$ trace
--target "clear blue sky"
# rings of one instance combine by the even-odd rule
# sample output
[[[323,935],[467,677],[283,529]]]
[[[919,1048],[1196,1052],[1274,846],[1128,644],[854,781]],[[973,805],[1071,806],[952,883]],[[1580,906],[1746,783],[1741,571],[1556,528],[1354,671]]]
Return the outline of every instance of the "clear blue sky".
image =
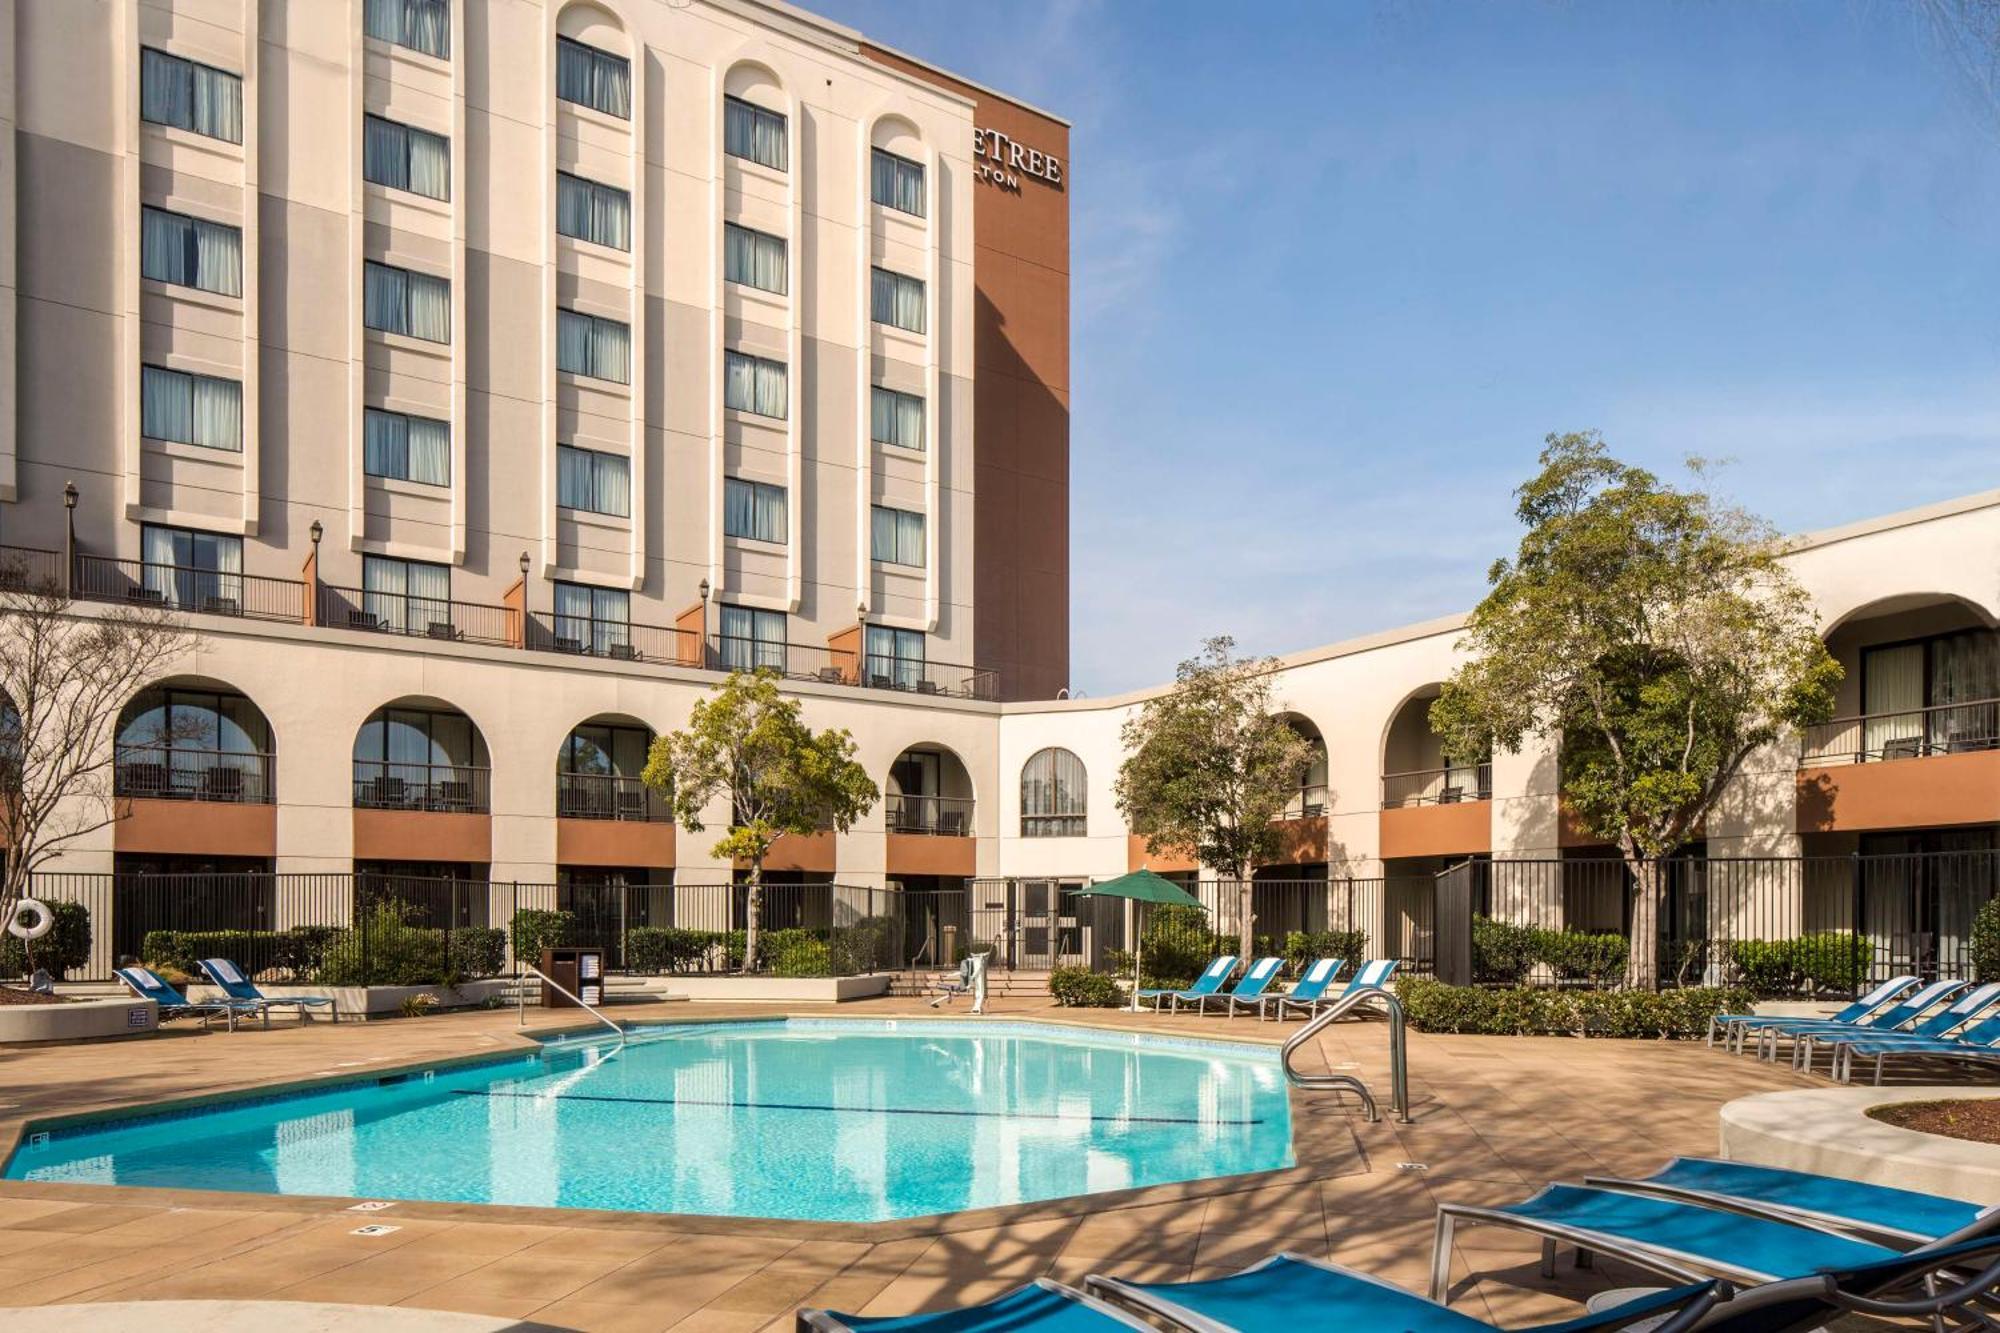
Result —
[[[1167,3],[1012,0],[979,8],[942,0],[806,0],[835,19],[1073,119],[1073,682],[1093,695],[1159,682],[1208,634],[1229,632],[1251,651],[1288,651],[1459,610],[1478,600],[1489,561],[1514,546],[1510,496],[1549,431],[1597,428],[1621,457],[1669,469],[1688,453],[1733,459],[1721,487],[1789,530],[1820,527],[2000,484],[2000,120],[1902,3],[1822,0],[1787,3]]]

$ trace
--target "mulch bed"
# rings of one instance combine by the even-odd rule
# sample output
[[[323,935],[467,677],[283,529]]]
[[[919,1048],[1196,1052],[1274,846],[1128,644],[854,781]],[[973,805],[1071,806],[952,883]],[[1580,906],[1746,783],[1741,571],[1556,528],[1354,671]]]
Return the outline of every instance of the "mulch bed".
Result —
[[[46,995],[10,986],[0,986],[0,1005],[36,1005],[59,1004],[67,1002],[62,996]]]
[[[1902,1128],[1980,1143],[2000,1144],[2000,1099],[1899,1102],[1870,1108],[1867,1113],[1873,1119]]]

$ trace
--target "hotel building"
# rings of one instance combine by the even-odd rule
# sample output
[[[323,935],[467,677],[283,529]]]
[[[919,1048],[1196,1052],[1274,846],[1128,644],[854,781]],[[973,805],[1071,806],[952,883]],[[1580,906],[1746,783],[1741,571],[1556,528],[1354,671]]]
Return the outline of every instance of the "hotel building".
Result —
[[[637,776],[646,748],[729,669],[776,666],[815,725],[847,727],[886,797],[852,832],[784,840],[769,865],[779,880],[1019,895],[1146,865],[1180,874],[1129,835],[1112,800],[1121,726],[1147,695],[1058,700],[1068,683],[1068,125],[776,0],[0,0],[0,404],[0,567],[67,580],[82,604],[175,607],[203,637],[128,709],[116,773],[126,815],[63,857],[62,870],[400,874],[654,891],[729,880],[706,835],[682,837]],[[1760,754],[1705,831],[1709,858],[1990,848],[2000,825],[2000,491],[1799,538],[1790,557],[1847,672],[1837,722]],[[1275,693],[1322,756],[1288,813],[1276,883],[1368,882],[1364,924],[1386,949],[1423,924],[1398,891],[1472,859],[1583,860],[1602,855],[1561,818],[1553,751],[1448,758],[1424,724],[1462,623],[1452,618],[1285,657]]]

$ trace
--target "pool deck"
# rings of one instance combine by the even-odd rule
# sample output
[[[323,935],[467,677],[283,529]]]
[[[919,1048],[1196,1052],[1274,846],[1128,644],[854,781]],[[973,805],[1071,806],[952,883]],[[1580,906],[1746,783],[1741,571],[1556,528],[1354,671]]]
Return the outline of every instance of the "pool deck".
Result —
[[[1435,1204],[1518,1200],[1552,1179],[1647,1172],[1674,1154],[1715,1152],[1720,1104],[1748,1093],[1825,1084],[1693,1043],[1411,1035],[1408,1050],[1414,1124],[1366,1123],[1352,1099],[1293,1092],[1296,1168],[1276,1172],[868,1226],[417,1203],[357,1214],[342,1200],[0,1181],[0,1306],[155,1300],[285,1300],[410,1306],[520,1319],[558,1328],[729,1333],[788,1328],[798,1305],[891,1314],[979,1301],[1040,1275],[1074,1282],[1095,1271],[1157,1281],[1219,1275],[1282,1248],[1324,1256],[1421,1291],[1427,1277]],[[383,1022],[186,1033],[78,1046],[0,1049],[0,1148],[10,1147],[25,1121],[520,1049],[522,1031],[512,1010]],[[1460,1236],[1454,1262],[1454,1306],[1510,1326],[1573,1315],[1592,1291],[1647,1281],[1611,1262],[1541,1280],[1536,1241],[1473,1228]],[[1278,1026],[1253,1020],[1066,1010],[1012,998],[990,1006],[997,1015],[1275,1043]],[[627,1023],[798,1014],[866,1018],[934,1015],[918,1000],[889,999],[837,1006],[620,1005],[614,1014]],[[1375,1021],[1336,1024],[1302,1067],[1352,1067],[1387,1102],[1387,1029]],[[530,1011],[532,1029],[589,1023]],[[351,1234],[369,1222],[398,1227],[384,1236]]]

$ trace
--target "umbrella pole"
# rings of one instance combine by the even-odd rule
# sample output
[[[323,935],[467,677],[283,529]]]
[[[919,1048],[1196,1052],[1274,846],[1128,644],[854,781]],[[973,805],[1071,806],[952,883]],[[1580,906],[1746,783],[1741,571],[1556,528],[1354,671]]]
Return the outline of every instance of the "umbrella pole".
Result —
[[[1139,1013],[1139,991],[1142,985],[1143,969],[1143,904],[1135,904],[1134,922],[1135,926],[1135,967],[1134,982],[1130,1004],[1130,1012]]]

